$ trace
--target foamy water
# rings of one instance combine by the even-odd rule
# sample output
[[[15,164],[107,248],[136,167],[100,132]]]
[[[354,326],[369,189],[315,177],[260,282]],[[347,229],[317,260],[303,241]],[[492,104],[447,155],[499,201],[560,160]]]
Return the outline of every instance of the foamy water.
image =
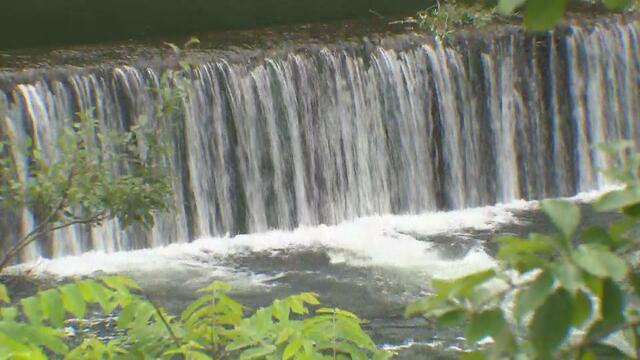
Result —
[[[435,243],[416,239],[441,234],[471,234],[475,231],[492,230],[502,225],[517,223],[515,212],[537,209],[538,201],[519,201],[508,204],[445,212],[440,212],[417,215],[387,215],[366,217],[331,226],[300,227],[292,231],[271,231],[262,233],[211,238],[202,238],[187,244],[174,244],[164,247],[115,253],[91,252],[76,256],[53,259],[42,259],[9,268],[8,272],[41,275],[51,275],[61,277],[93,274],[97,272],[110,273],[160,270],[170,268],[206,266],[217,270],[220,276],[230,276],[234,269],[215,266],[215,261],[230,256],[240,256],[256,253],[276,253],[286,250],[322,249],[327,252],[332,263],[344,263],[351,266],[370,266],[411,269],[439,278],[448,278],[495,266],[495,261],[480,245],[470,249],[463,258],[455,259],[441,258]],[[589,192],[570,198],[577,202],[589,202],[597,198],[603,192]],[[194,260],[204,256],[211,260],[204,265]]]

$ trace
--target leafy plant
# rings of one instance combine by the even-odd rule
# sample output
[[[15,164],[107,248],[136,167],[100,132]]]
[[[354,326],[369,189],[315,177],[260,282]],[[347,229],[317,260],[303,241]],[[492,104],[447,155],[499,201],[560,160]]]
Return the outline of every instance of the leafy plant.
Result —
[[[530,234],[528,238],[510,236],[498,238],[499,248],[497,257],[500,261],[499,267],[468,275],[458,279],[433,281],[435,294],[412,303],[405,312],[410,316],[420,315],[435,319],[443,325],[463,325],[466,341],[480,350],[465,354],[466,359],[592,359],[609,356],[617,359],[638,358],[637,349],[640,349],[640,313],[636,304],[640,298],[640,272],[637,265],[637,256],[640,245],[638,230],[640,223],[640,183],[638,179],[640,167],[640,153],[629,156],[621,168],[607,173],[625,185],[623,189],[610,192],[601,197],[593,206],[600,211],[619,211],[622,217],[607,227],[587,226],[580,232],[581,210],[577,204],[558,200],[542,201],[542,208],[559,232],[555,234]],[[604,149],[611,155],[622,149],[628,150],[632,145],[627,143]],[[484,338],[490,338],[494,341],[488,345],[477,345]]]
[[[561,20],[565,13],[571,0],[499,0],[497,8],[499,13],[505,16],[510,16],[520,10],[524,10],[524,24],[528,29],[536,31],[548,30]],[[637,0],[602,0],[601,2],[609,11],[621,11],[635,7],[639,4]]]
[[[180,320],[181,333],[183,337],[182,346],[176,349],[168,350],[165,354],[181,353],[187,355],[197,352],[218,355],[225,350],[225,346],[232,339],[231,330],[234,326],[239,325],[243,317],[243,306],[238,303],[226,294],[232,289],[228,284],[221,282],[214,282],[209,286],[197,291],[204,294],[188,306],[182,313]]]
[[[96,279],[79,280],[43,291],[0,309],[0,358],[13,359],[47,359],[49,354],[70,359],[172,359],[178,356],[187,359],[212,359],[229,358],[252,359],[387,359],[389,354],[378,349],[361,327],[362,321],[352,313],[338,309],[319,308],[312,317],[310,307],[320,305],[316,294],[304,293],[273,301],[271,306],[258,309],[252,316],[244,317],[243,307],[226,294],[231,289],[227,283],[215,282],[200,291],[203,295],[188,306],[179,318],[171,316],[144,296],[135,282],[123,276],[109,276]],[[92,336],[85,338],[75,349],[70,349],[63,328],[68,317],[85,318],[92,308],[99,308],[104,315],[117,315],[116,327],[120,334],[106,343]],[[10,300],[4,287],[0,286],[1,300],[8,304]]]
[[[167,210],[167,195],[170,190],[163,166],[159,159],[166,153],[155,132],[137,127],[121,135],[115,135],[99,129],[97,122],[90,112],[78,114],[78,119],[73,126],[62,128],[54,144],[37,143],[30,137],[21,138],[9,132],[9,138],[0,143],[0,205],[6,209],[29,209],[38,221],[37,225],[2,255],[0,266],[1,271],[25,247],[48,233],[74,225],[98,225],[110,219],[118,219],[124,227],[137,222],[148,227],[153,225],[153,213]],[[102,153],[99,145],[105,141],[121,149],[121,153]],[[48,146],[54,146],[59,150],[54,153]]]
[[[520,18],[521,13],[524,14],[523,24],[528,30],[537,31],[549,30],[563,18],[572,0],[499,0],[495,1],[489,0],[436,0],[435,4],[426,9],[419,12],[415,16],[396,23],[407,23],[416,24],[421,28],[445,40],[449,39],[457,29],[467,26],[472,26],[476,28],[481,28],[493,21],[499,16],[513,18]],[[640,0],[603,0],[590,2],[600,4],[610,11],[619,12],[636,9],[640,6]]]
[[[450,40],[455,31],[463,27],[470,26],[476,28],[481,28],[487,25],[494,17],[494,11],[492,7],[488,6],[481,2],[463,1],[449,0],[447,1],[438,1],[430,7],[417,13],[415,17],[408,18],[399,22],[393,22],[405,24],[408,23],[417,25],[420,29],[425,30],[446,41]]]
[[[168,358],[179,354],[187,358],[201,359],[220,358],[261,359],[366,359],[370,358],[383,359],[388,357],[387,353],[378,349],[373,341],[361,328],[362,321],[352,313],[338,309],[319,308],[312,317],[310,306],[320,305],[317,295],[312,293],[304,293],[275,300],[270,306],[257,309],[251,316],[243,317],[243,307],[227,295],[230,288],[228,284],[221,282],[215,282],[199,291],[204,294],[185,309],[179,319],[172,319],[168,325],[175,330],[178,340],[156,357]]]
[[[123,307],[140,299],[132,294],[129,289],[137,289],[135,282],[120,276],[108,276],[96,280],[92,279],[79,280],[54,288],[38,292],[36,295],[20,299],[16,303],[11,303],[4,286],[0,286],[1,292],[6,295],[1,298],[6,305],[0,309],[0,357],[4,359],[46,359],[48,353],[59,357],[67,355],[69,359],[90,358],[92,354],[116,354],[125,352],[114,344],[104,344],[94,339],[88,339],[78,348],[70,351],[63,328],[65,320],[69,317],[82,318],[87,316],[91,307],[100,307],[104,313],[109,314],[119,307]]]
[[[254,315],[242,321],[232,332],[233,340],[227,347],[228,351],[240,350],[239,359],[263,358],[268,359],[366,359],[370,358],[379,359],[388,358],[388,354],[377,349],[376,345],[360,326],[362,322],[355,314],[338,309],[321,308],[315,311],[315,316],[307,317],[310,312],[308,305],[320,305],[316,294],[312,293],[304,293],[273,301],[271,306],[257,310]]]
[[[5,252],[0,259],[0,272],[27,246],[50,233],[74,225],[95,226],[116,218],[124,229],[135,223],[150,229],[154,224],[154,215],[170,209],[169,196],[172,191],[172,185],[166,170],[170,156],[170,132],[176,129],[173,117],[180,115],[188,84],[189,61],[175,45],[170,44],[178,60],[179,68],[164,70],[158,82],[152,89],[158,98],[152,120],[141,116],[135,124],[125,131],[109,131],[98,122],[92,109],[79,113],[71,125],[60,129],[54,143],[50,144],[38,141],[38,137],[17,134],[10,129],[2,129],[4,138],[0,139],[0,207],[8,211],[27,209],[35,217],[37,224]],[[185,43],[185,49],[200,42],[194,38]]]

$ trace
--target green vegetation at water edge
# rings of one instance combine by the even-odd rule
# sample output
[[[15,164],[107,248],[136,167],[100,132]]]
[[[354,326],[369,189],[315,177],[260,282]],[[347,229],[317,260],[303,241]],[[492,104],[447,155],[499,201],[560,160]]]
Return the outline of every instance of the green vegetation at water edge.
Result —
[[[564,16],[567,10],[572,3],[595,6],[601,6],[609,11],[616,12],[630,11],[636,9],[640,4],[639,0],[603,0],[602,3],[596,2],[585,2],[566,0],[484,0],[439,0],[429,7],[417,13],[415,16],[399,23],[415,23],[418,27],[446,40],[458,29],[470,27],[477,29],[481,29],[487,25],[500,19],[505,20],[520,22],[530,31],[545,31],[550,29],[558,23]]]

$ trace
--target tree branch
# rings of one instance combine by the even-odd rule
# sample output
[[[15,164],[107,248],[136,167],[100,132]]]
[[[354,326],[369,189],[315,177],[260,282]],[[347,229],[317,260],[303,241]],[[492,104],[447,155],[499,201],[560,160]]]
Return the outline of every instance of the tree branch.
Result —
[[[5,254],[0,262],[0,271],[1,273],[11,260],[14,257],[27,246],[37,239],[40,236],[46,233],[55,230],[43,231],[49,225],[56,215],[64,209],[76,170],[74,165],[70,170],[67,182],[62,192],[62,195],[57,204],[46,218],[29,233],[15,244],[14,247]]]
[[[0,262],[0,271],[1,273],[12,259],[14,257],[27,246],[36,240],[42,235],[75,225],[85,225],[94,224],[106,220],[108,217],[106,211],[102,211],[90,217],[82,219],[76,219],[72,221],[65,222],[52,227],[46,228],[46,226],[51,224],[47,222],[42,223],[17,243],[10,251],[5,254]],[[53,217],[48,218],[52,219]]]
[[[166,318],[163,314],[161,308],[152,301],[150,297],[145,293],[143,293],[143,294],[145,298],[154,308],[158,316],[169,333],[173,341],[177,348],[181,348],[181,342],[179,338]]]

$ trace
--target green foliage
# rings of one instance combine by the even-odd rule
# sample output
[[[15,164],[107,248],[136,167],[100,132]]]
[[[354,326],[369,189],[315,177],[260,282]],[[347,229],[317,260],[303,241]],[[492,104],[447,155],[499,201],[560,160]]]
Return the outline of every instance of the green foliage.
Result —
[[[230,288],[227,283],[215,282],[198,292],[204,294],[188,306],[179,317],[172,317],[140,293],[140,288],[134,281],[122,276],[107,276],[96,279],[79,280],[39,292],[35,295],[21,299],[17,305],[8,305],[0,309],[0,359],[46,359],[50,356],[68,359],[173,359],[177,357],[188,359],[214,359],[229,358],[252,359],[387,359],[389,354],[378,349],[372,340],[361,328],[362,321],[354,314],[340,309],[319,308],[312,314],[312,308],[320,305],[316,293],[303,293],[274,301],[270,306],[258,309],[250,316],[244,317],[243,307],[227,295]],[[89,315],[89,309],[100,309],[104,315],[117,315],[116,326],[120,335],[109,341],[102,341],[90,335],[82,340],[79,346],[70,349],[63,328],[68,317],[83,318]],[[7,291],[0,285],[0,292]]]
[[[471,0],[437,0],[434,5],[418,13],[415,18],[410,18],[400,23],[417,23],[420,28],[428,31],[444,39],[448,40],[457,29],[469,26],[480,29],[500,16],[517,19],[524,15],[523,25],[530,31],[542,31],[549,30],[563,18],[571,1],[567,0],[499,0],[495,1]],[[610,11],[620,12],[637,8],[640,4],[639,0],[598,0],[591,3],[599,3]]]
[[[501,15],[508,16],[515,14],[520,10],[524,10],[524,23],[527,28],[534,31],[540,31],[547,30],[553,27],[564,15],[570,2],[569,0],[499,0],[497,10]],[[622,11],[633,8],[638,4],[637,0],[602,0],[602,4],[610,11]]]
[[[39,218],[50,219],[51,223],[64,224],[68,222],[101,222],[110,218],[118,218],[126,225],[136,221],[151,225],[153,220],[147,218],[149,209],[165,209],[164,194],[167,190],[162,171],[150,157],[140,157],[139,145],[133,132],[117,136],[113,134],[104,134],[99,131],[97,122],[90,112],[78,114],[78,121],[71,127],[63,128],[55,145],[60,151],[57,159],[48,159],[43,153],[50,150],[46,144],[36,144],[28,137],[20,144],[16,138],[8,139],[7,144],[13,156],[5,156],[1,158],[2,166],[0,189],[2,196],[2,205],[6,207],[26,207],[33,210]],[[102,154],[98,143],[105,140],[109,136],[110,142],[127,149],[123,154]],[[19,154],[30,157],[31,161],[27,169],[13,159]],[[130,169],[129,173],[121,174],[118,170],[118,166]]]
[[[353,314],[344,310],[321,308],[316,310],[313,316],[310,306],[320,305],[316,294],[304,293],[275,300],[270,306],[258,309],[251,316],[243,317],[242,306],[226,295],[230,289],[226,283],[215,282],[208,287],[199,291],[205,294],[189,305],[184,311],[179,319],[175,319],[171,325],[180,334],[179,346],[168,349],[161,356],[168,356],[178,354],[199,359],[218,358],[263,359],[322,359],[328,357],[334,359],[382,359],[388,357],[387,353],[378,350],[373,341],[361,328],[361,320]]]
[[[52,143],[40,142],[35,138],[14,133],[9,129],[4,129],[4,138],[0,140],[0,207],[13,211],[28,209],[34,215],[37,222],[35,227],[0,258],[0,270],[7,266],[26,246],[51,232],[73,225],[95,226],[116,218],[123,228],[137,223],[148,229],[154,225],[155,214],[170,210],[169,196],[172,192],[172,185],[167,175],[167,166],[171,157],[169,136],[175,129],[174,116],[179,116],[186,94],[188,61],[179,59],[180,67],[176,70],[171,69],[164,71],[157,86],[153,90],[157,93],[158,99],[153,121],[143,116],[127,131],[112,131],[94,117],[93,108],[78,114],[72,124],[57,130],[57,137]],[[192,39],[187,45],[197,44],[197,39]]]
[[[78,114],[78,120],[72,126],[61,128],[55,144],[34,143],[29,136],[21,140],[13,133],[2,143],[4,152],[0,158],[0,206],[11,209],[28,208],[35,216],[39,224],[4,255],[0,265],[0,270],[27,245],[47,233],[66,227],[78,224],[93,226],[115,218],[125,227],[136,222],[148,227],[153,225],[155,212],[167,210],[167,196],[171,191],[161,159],[166,153],[155,130],[143,130],[139,126],[121,135],[111,134],[101,128],[90,112]],[[122,150],[118,152],[102,152],[101,143],[108,143]],[[29,161],[19,161],[26,157]]]
[[[233,327],[239,325],[243,317],[243,307],[238,303],[227,295],[231,288],[228,284],[220,282],[214,282],[209,286],[198,291],[205,294],[190,304],[182,313],[180,320],[188,345],[187,349],[195,347],[198,351],[204,350],[207,353],[215,354],[219,353],[223,346],[229,342],[233,337],[230,332]],[[176,351],[176,349],[170,351]]]
[[[633,304],[640,300],[640,280],[636,257],[640,248],[640,239],[637,231],[640,224],[640,200],[636,192],[639,185],[640,156],[636,154],[624,156],[626,160],[621,168],[607,172],[624,184],[623,188],[605,194],[594,205],[595,209],[620,212],[621,218],[606,228],[589,226],[580,232],[581,212],[578,205],[565,201],[549,200],[542,202],[541,208],[558,230],[556,235],[531,234],[528,238],[506,237],[498,239],[499,249],[497,254],[500,264],[498,268],[472,274],[458,279],[432,282],[436,293],[410,304],[406,312],[409,316],[420,315],[436,319],[443,325],[464,325],[466,340],[473,346],[479,346],[482,350],[467,354],[466,358],[483,359],[593,359],[609,356],[618,359],[637,358],[637,354],[627,353],[628,349],[640,349],[640,314]],[[622,150],[629,150],[629,143],[606,149],[611,156]],[[476,343],[489,336],[494,342],[483,347]]]
[[[134,282],[121,276],[110,276],[97,279],[78,280],[59,287],[41,291],[35,295],[21,299],[17,304],[8,305],[0,309],[0,357],[4,359],[46,359],[48,354],[55,354],[57,358],[65,356],[70,359],[85,358],[92,358],[96,354],[114,354],[124,352],[114,344],[102,344],[94,339],[86,339],[79,348],[70,351],[63,329],[66,317],[83,317],[87,315],[87,309],[92,306],[101,308],[103,312],[108,314],[118,308],[139,298],[131,294],[130,289],[138,288]],[[0,286],[2,292],[6,292],[5,286]]]
[[[242,321],[232,333],[233,342],[229,344],[227,350],[239,350],[239,359],[252,359],[256,358],[275,359],[323,359],[328,357],[334,359],[350,359],[387,358],[387,354],[377,349],[373,341],[360,327],[361,321],[357,316],[349,312],[338,309],[321,308],[316,311],[314,316],[308,317],[310,311],[308,305],[320,305],[316,294],[310,293],[304,293],[279,300],[275,300],[271,306],[256,311],[254,315]]]
[[[456,30],[465,27],[482,28],[492,20],[494,15],[493,9],[481,3],[476,2],[449,0],[451,1],[438,2],[432,6],[424,10],[417,13],[415,18],[407,19],[401,23],[413,23],[417,24],[419,28],[427,31],[445,40],[450,40]]]

